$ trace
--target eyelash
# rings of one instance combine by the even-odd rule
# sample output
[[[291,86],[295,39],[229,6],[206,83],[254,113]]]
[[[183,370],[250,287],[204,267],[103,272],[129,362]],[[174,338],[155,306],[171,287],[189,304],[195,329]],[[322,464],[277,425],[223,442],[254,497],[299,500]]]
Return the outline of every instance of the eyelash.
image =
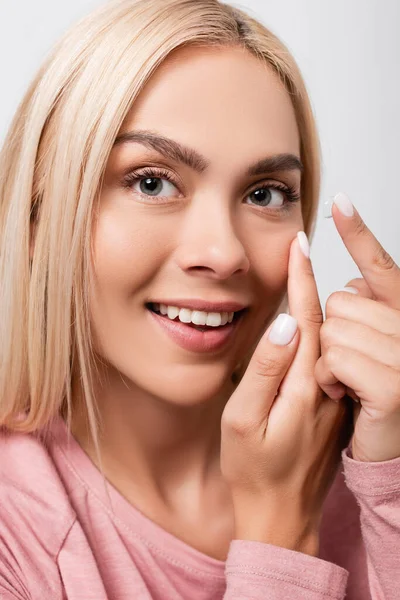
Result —
[[[280,214],[281,213],[288,213],[294,204],[299,201],[301,197],[294,186],[275,183],[269,183],[255,188],[249,192],[248,196],[255,191],[263,189],[272,189],[283,192],[286,197],[286,202],[281,207],[273,209],[268,209],[268,207],[258,207],[268,211]],[[177,187],[177,183],[168,171],[160,168],[148,167],[138,171],[133,171],[125,175],[123,182],[124,188],[130,188],[138,181],[149,178],[154,178],[165,179]],[[139,192],[135,192],[147,198],[151,197]]]

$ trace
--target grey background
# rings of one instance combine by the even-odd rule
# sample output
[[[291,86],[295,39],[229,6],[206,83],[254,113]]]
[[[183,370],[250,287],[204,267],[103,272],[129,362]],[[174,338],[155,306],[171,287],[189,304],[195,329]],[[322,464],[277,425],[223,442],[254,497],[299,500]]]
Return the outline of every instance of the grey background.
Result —
[[[289,46],[303,73],[316,116],[322,143],[323,167],[319,217],[311,254],[322,306],[331,293],[345,285],[351,278],[360,276],[359,270],[348,253],[331,219],[323,219],[323,202],[340,190],[347,193],[374,234],[399,265],[400,263],[399,223],[400,219],[400,195],[397,184],[400,130],[400,72],[399,68],[400,48],[400,2],[395,0],[336,0],[246,0],[231,3],[246,10],[273,30]],[[31,78],[44,56],[63,31],[79,17],[102,2],[98,0],[71,0],[67,3],[50,0],[0,0],[0,144],[3,140],[10,120]]]

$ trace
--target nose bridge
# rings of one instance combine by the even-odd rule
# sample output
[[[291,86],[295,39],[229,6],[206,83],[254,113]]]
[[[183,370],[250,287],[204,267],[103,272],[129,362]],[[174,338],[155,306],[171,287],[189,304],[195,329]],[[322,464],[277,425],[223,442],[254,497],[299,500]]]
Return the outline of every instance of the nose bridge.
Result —
[[[246,250],[232,215],[231,204],[227,202],[215,197],[199,198],[188,207],[182,222],[181,235],[179,241],[180,248],[179,252],[180,266],[185,269],[199,269],[212,271],[215,277],[226,278],[237,272],[247,272],[249,265]]]

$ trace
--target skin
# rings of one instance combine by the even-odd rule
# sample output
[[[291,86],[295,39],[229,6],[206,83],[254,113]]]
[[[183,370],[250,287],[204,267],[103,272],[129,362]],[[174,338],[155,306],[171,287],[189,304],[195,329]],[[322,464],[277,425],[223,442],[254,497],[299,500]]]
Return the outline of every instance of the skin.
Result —
[[[351,442],[351,452],[354,460],[373,463],[400,459],[400,268],[368,227],[355,207],[351,216],[343,215],[337,206],[333,206],[332,215],[337,230],[346,248],[364,277],[351,280],[346,285],[356,289],[359,294],[336,292],[328,298],[326,306],[326,319],[320,330],[321,355],[315,366],[315,378],[322,390],[333,399],[343,397],[344,389],[359,401],[354,406],[354,432]]]
[[[232,533],[231,497],[220,471],[221,413],[233,389],[230,377],[236,365],[268,325],[286,290],[290,245],[297,232],[304,229],[300,201],[291,205],[287,213],[276,210],[285,200],[284,192],[272,191],[272,207],[262,208],[251,193],[270,182],[293,186],[300,192],[301,173],[299,169],[249,177],[245,174],[249,165],[272,154],[289,153],[300,156],[299,136],[294,112],[289,96],[275,74],[249,53],[239,48],[185,48],[174,52],[153,75],[125,120],[120,133],[148,129],[198,151],[210,162],[202,174],[139,143],[117,144],[109,157],[93,235],[93,278],[90,288],[91,313],[96,350],[104,382],[97,381],[96,398],[104,425],[101,447],[106,477],[127,499],[161,526],[205,553],[224,561]],[[172,342],[150,318],[144,303],[159,298],[233,299],[251,306],[233,343],[221,351],[203,354],[186,351]],[[145,194],[139,180],[129,189],[122,184],[125,169],[162,168],[175,177],[177,187],[162,178],[158,200]],[[72,426],[73,434],[96,465],[97,459],[78,407],[82,395],[77,377],[72,386],[77,407]]]

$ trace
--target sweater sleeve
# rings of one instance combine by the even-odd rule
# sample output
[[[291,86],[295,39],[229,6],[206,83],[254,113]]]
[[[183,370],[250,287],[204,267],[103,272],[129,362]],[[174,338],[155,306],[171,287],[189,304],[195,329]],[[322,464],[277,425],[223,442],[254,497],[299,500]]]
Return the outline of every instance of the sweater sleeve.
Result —
[[[10,591],[7,585],[7,588],[4,588],[0,583],[0,600],[29,600],[27,595],[21,596],[17,591],[17,590]]]
[[[232,540],[225,567],[226,583],[227,585],[224,600],[286,600],[341,600],[345,598],[346,588],[349,572],[345,569],[322,559],[284,548],[261,542],[242,540]]]
[[[400,585],[400,457],[395,459],[383,462],[363,462],[353,459],[350,444],[342,453],[345,480],[348,488],[352,491],[360,508],[360,520],[361,532],[366,552],[367,559],[368,581],[371,600],[398,600]]]

